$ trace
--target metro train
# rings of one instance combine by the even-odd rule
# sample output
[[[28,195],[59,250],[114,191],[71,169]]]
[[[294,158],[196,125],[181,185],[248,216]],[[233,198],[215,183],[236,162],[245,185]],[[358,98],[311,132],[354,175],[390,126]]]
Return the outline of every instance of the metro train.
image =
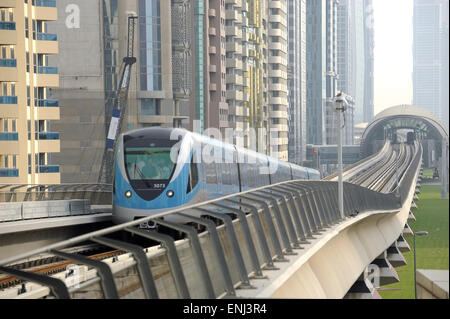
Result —
[[[414,144],[415,139],[416,141],[416,136],[414,132],[411,131],[407,133],[407,144],[411,144],[410,145]]]
[[[122,223],[163,212],[168,209],[188,205],[263,186],[293,179],[314,180],[320,179],[320,173],[316,170],[288,163],[262,154],[179,128],[150,127],[131,131],[120,135],[116,150],[113,189],[113,223]],[[165,216],[165,220],[181,223],[185,222],[181,217]],[[151,228],[155,225],[146,224],[142,228]]]

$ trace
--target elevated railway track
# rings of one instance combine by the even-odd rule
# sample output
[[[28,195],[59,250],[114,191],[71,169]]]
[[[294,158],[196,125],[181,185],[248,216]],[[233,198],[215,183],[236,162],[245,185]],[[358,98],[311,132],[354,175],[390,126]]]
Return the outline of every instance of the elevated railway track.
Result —
[[[0,298],[88,297],[95,298],[110,297],[215,298],[239,296],[243,297],[266,296],[284,296],[282,286],[275,287],[274,282],[290,282],[285,273],[295,276],[302,268],[296,272],[289,271],[300,259],[306,265],[330,245],[330,238],[340,241],[338,237],[359,224],[363,225],[365,220],[403,214],[402,210],[409,210],[421,164],[421,146],[417,143],[413,145],[386,143],[379,153],[346,169],[344,173],[345,207],[346,218],[342,220],[337,209],[337,189],[336,176],[331,176],[320,182],[295,181],[280,183],[180,209],[174,209],[163,214],[181,214],[195,211],[198,217],[190,217],[193,225],[202,226],[206,231],[200,234],[188,226],[175,225],[156,218],[148,218],[104,229],[0,261],[1,284]],[[84,253],[75,248],[88,240],[106,248],[101,262],[109,266],[105,268],[78,257]],[[186,234],[186,239],[174,241],[168,236],[135,228],[140,223],[151,220]],[[120,231],[160,242],[161,246],[137,247],[121,241],[111,241],[109,236]],[[350,273],[342,289],[334,295],[330,293],[324,296],[343,297],[361,275]],[[37,267],[36,256],[44,254],[49,262]],[[73,269],[68,265],[79,264],[79,273],[74,285]],[[401,228],[393,238],[401,236],[406,219],[401,217]],[[373,256],[372,260],[381,255],[374,249],[370,249]],[[388,228],[400,228],[395,219]],[[296,292],[291,298],[309,296]],[[97,255],[87,254],[89,260],[95,260]],[[25,260],[34,260],[35,264],[27,266]],[[266,271],[280,267],[283,271]],[[392,242],[382,249],[387,251]],[[269,277],[269,282],[258,278]],[[379,250],[383,245],[373,244]],[[367,233],[375,231],[368,227]],[[226,214],[217,214],[218,209]],[[327,286],[322,280],[321,287]],[[59,279],[58,285],[53,279]],[[258,288],[249,290],[245,287]]]

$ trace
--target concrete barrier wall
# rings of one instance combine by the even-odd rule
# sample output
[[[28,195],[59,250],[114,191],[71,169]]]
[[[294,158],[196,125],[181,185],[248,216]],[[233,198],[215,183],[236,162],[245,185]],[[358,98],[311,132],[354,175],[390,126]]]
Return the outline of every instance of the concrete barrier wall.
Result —
[[[21,220],[22,218],[22,204],[20,203],[5,203],[0,205],[0,222],[5,222],[10,221]]]
[[[57,200],[53,201],[22,202],[8,203],[0,203],[0,222],[16,221],[41,218],[59,217],[90,214],[91,213],[89,200]]]

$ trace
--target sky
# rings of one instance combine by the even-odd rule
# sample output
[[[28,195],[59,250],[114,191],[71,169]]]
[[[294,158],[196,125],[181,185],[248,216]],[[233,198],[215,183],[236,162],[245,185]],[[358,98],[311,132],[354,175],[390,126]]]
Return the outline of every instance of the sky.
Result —
[[[374,115],[389,107],[400,104],[411,104],[413,95],[412,80],[413,61],[412,56],[413,32],[413,0],[373,0],[373,20],[375,36],[374,61],[374,84],[375,88],[374,107]]]

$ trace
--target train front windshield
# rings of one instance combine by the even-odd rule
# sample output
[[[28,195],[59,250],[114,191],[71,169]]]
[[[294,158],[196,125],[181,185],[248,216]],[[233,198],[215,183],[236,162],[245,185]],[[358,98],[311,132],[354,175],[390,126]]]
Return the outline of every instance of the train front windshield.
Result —
[[[169,180],[175,167],[175,163],[171,159],[170,155],[171,147],[127,147],[125,150],[125,158],[126,166],[129,178],[133,181],[144,180]]]

